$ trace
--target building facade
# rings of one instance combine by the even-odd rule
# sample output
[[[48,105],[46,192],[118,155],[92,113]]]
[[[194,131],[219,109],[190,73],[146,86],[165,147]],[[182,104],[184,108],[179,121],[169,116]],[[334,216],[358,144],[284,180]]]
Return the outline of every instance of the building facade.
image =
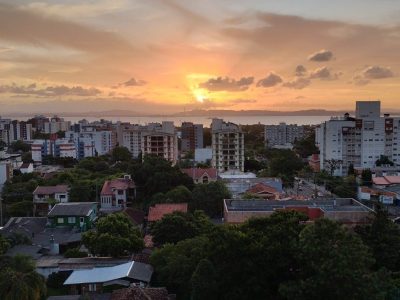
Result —
[[[225,122],[221,119],[213,119],[211,124],[212,138],[212,167],[217,169],[220,173],[229,170],[237,170],[244,171],[244,135],[240,127],[233,123]]]
[[[265,140],[267,147],[273,147],[279,145],[281,146],[289,144],[293,145],[295,141],[299,140],[304,138],[304,126],[299,126],[296,124],[291,124],[289,125],[283,122],[278,125],[265,125]]]
[[[195,151],[195,149],[203,148],[203,125],[201,124],[194,124],[191,122],[183,122],[181,128],[181,149],[183,152],[190,151]]]

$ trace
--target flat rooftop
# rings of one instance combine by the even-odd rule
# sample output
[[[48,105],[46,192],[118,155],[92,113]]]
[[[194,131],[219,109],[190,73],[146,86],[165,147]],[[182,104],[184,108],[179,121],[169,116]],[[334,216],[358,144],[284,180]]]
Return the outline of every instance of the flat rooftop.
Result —
[[[357,201],[351,198],[336,198],[331,199],[300,200],[244,200],[224,199],[225,205],[228,211],[264,211],[268,212],[291,207],[302,207],[319,208],[324,211],[330,212],[337,211],[363,211],[368,212],[372,211],[371,209]]]

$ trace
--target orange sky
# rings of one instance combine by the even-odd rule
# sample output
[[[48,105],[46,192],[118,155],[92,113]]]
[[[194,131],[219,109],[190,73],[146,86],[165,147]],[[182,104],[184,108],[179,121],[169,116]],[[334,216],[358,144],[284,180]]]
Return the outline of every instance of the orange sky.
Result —
[[[81,112],[85,111],[126,110],[147,113],[168,113],[194,109],[246,109],[295,110],[317,108],[340,110],[353,109],[355,100],[381,99],[384,109],[399,110],[400,80],[400,27],[397,22],[400,10],[400,3],[393,1],[354,0],[351,4],[343,0],[333,1],[317,0],[291,1],[287,0],[275,1],[204,0],[199,2],[171,0],[28,1],[24,0],[16,1],[7,0],[0,4],[0,115],[15,112]]]

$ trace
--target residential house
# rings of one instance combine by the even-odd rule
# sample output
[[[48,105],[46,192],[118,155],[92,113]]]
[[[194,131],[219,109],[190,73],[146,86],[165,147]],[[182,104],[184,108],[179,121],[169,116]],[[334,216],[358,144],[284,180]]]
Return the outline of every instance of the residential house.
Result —
[[[367,201],[376,201],[380,202],[384,204],[394,204],[394,202],[397,198],[397,194],[394,192],[388,191],[384,189],[372,188],[364,186],[362,186],[358,188],[358,200]]]
[[[23,163],[20,167],[19,169],[22,174],[24,174],[33,173],[34,169],[33,163]]]
[[[130,175],[125,175],[124,178],[115,179],[106,181],[103,186],[100,194],[101,202],[101,211],[115,211],[122,210],[126,208],[128,203],[134,200],[136,196],[136,188],[135,184]]]
[[[55,186],[39,186],[35,189],[33,193],[34,215],[39,215],[46,216],[47,214],[56,203],[65,203],[69,201],[69,189],[68,185],[57,185]]]
[[[282,196],[283,195],[282,190],[279,190],[275,187],[270,185],[265,182],[260,182],[251,187],[250,189],[246,190],[245,194],[249,195],[255,198],[262,198],[270,200],[279,200]]]
[[[178,211],[186,213],[188,210],[188,203],[163,203],[161,204],[157,204],[149,208],[148,221],[149,222],[155,222],[161,220],[164,216],[168,214],[172,214],[174,212]]]
[[[64,283],[64,285],[69,287],[71,294],[80,294],[82,295],[94,293],[101,293],[104,287],[114,285],[118,285],[128,287],[132,285],[135,285],[143,287],[147,286],[150,282],[153,271],[153,267],[150,265],[134,261],[110,267],[99,267],[90,269],[74,270]]]
[[[77,228],[83,231],[93,228],[93,224],[97,217],[97,202],[74,202],[72,203],[60,203],[56,204],[48,214],[49,226],[52,227],[64,227]]]
[[[217,169],[213,168],[208,168],[204,169],[200,168],[189,168],[187,169],[182,169],[182,172],[186,174],[193,179],[194,183],[197,184],[201,183],[202,184],[217,181],[218,177],[217,174]]]

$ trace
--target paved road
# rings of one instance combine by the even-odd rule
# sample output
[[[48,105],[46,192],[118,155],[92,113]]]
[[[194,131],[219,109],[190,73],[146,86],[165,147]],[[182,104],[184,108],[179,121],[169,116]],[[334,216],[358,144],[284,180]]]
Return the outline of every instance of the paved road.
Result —
[[[285,190],[289,197],[290,196],[298,196],[306,198],[314,198],[316,194],[320,197],[331,197],[332,195],[329,191],[325,190],[326,189],[322,186],[315,185],[314,183],[306,181],[305,179],[301,179],[298,181],[296,181],[293,188],[288,188]]]

